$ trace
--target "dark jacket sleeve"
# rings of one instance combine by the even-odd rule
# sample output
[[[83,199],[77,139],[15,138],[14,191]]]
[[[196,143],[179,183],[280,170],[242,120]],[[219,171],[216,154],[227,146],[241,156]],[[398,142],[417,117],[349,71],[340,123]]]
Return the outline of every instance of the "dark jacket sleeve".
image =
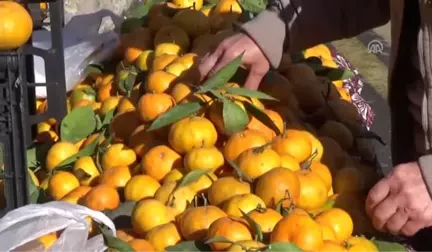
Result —
[[[389,0],[274,0],[269,5],[267,9],[261,13],[255,18],[242,26],[242,30],[248,34],[260,47],[266,55],[273,67],[277,67],[280,62],[283,51],[299,51],[318,44],[340,39],[354,36],[362,32],[389,22],[390,14]]]

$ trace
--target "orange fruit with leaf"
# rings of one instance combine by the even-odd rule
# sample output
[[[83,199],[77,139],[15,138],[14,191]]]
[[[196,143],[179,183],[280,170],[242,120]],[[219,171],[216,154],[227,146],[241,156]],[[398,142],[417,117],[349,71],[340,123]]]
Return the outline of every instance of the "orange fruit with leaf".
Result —
[[[184,212],[191,204],[193,201],[195,196],[195,192],[191,188],[187,186],[178,186],[178,182],[169,182],[164,184],[155,192],[154,198],[160,201],[165,204],[169,208],[171,213],[175,216],[177,216]]]
[[[161,115],[166,112],[170,109],[175,106],[175,102],[173,98],[169,95],[164,93],[147,93],[141,97],[138,103],[138,107],[137,111],[140,119],[144,122],[150,122],[154,120]]]
[[[244,241],[239,241],[233,244],[229,247],[228,247],[226,251],[229,252],[244,252],[248,251],[264,249],[267,246],[261,242],[253,240],[246,240]]]
[[[306,251],[319,251],[319,249],[323,244],[323,238],[322,231],[320,225],[313,220],[310,216],[306,215],[294,214],[290,214],[278,222],[274,228],[270,239],[271,243],[280,242],[292,242],[303,250]]]
[[[212,239],[210,238],[217,237],[223,237],[230,241],[235,242],[247,240],[252,240],[252,234],[250,228],[248,224],[244,219],[237,217],[222,217],[213,222],[210,226],[208,230],[208,234],[207,238]],[[209,244],[213,251],[221,251],[225,250],[229,248],[231,244],[224,242],[213,242]]]
[[[137,252],[142,251],[146,251],[151,252],[156,251],[152,244],[148,241],[143,239],[133,239],[128,242],[132,249]]]
[[[182,239],[177,227],[174,223],[168,223],[157,226],[148,231],[146,235],[145,236],[146,240],[150,242],[152,244],[156,251],[164,251],[167,247],[175,245],[181,241]]]
[[[78,153],[78,149],[73,143],[61,141],[56,143],[49,149],[49,150],[46,157],[45,166],[48,171],[50,171],[57,167],[59,165],[68,158]]]
[[[230,216],[235,216],[239,217],[243,216],[242,212],[246,213],[246,214],[255,209],[259,206],[265,207],[265,204],[263,200],[259,197],[251,193],[246,194],[236,195],[226,201],[223,206],[223,210]]]

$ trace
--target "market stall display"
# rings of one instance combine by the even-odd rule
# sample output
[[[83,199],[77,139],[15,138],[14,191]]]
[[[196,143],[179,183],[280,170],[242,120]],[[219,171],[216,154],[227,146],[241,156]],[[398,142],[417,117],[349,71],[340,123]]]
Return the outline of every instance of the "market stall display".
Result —
[[[117,225],[116,237],[109,234],[91,218],[86,218],[90,225],[89,238],[102,234],[109,249],[120,251],[366,251],[406,250],[402,246],[375,230],[364,212],[364,201],[368,190],[381,176],[375,165],[371,149],[364,151],[368,141],[379,138],[367,130],[371,122],[370,112],[362,109],[364,103],[358,98],[359,86],[352,85],[356,75],[352,68],[337,64],[328,48],[323,44],[296,54],[285,53],[280,68],[268,72],[257,91],[244,89],[245,71],[241,66],[241,55],[212,76],[202,81],[197,70],[197,59],[234,32],[233,22],[245,20],[246,9],[235,0],[220,0],[213,4],[200,1],[174,0],[168,3],[147,2],[133,11],[133,16],[124,22],[119,45],[112,59],[104,63],[88,65],[85,78],[67,96],[68,114],[61,120],[50,118],[38,124],[34,148],[28,151],[30,203],[58,201],[81,205],[93,210],[104,212]],[[64,235],[62,230],[48,232],[37,240],[47,249]],[[49,100],[37,100],[37,113],[43,114],[50,106]]]

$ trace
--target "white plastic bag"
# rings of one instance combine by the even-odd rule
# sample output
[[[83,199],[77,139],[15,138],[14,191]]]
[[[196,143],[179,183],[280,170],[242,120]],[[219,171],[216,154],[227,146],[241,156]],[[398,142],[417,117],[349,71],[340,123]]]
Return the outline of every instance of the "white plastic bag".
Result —
[[[0,251],[10,251],[15,249],[46,234],[57,231],[64,230],[61,235],[51,247],[46,251],[72,251],[97,252],[106,250],[102,235],[98,235],[88,240],[88,236],[89,224],[84,217],[89,216],[96,222],[105,224],[113,233],[114,237],[116,231],[113,223],[106,215],[101,212],[95,211],[82,206],[65,202],[58,202],[54,201],[43,204],[32,204],[14,210],[6,214],[0,221]]]
[[[99,11],[94,13],[76,16],[63,28],[63,40],[66,86],[66,90],[69,91],[83,78],[82,74],[87,65],[93,63],[98,63],[110,57],[119,43],[119,35],[113,30],[99,34],[102,22],[105,17],[110,17],[115,27],[118,27],[121,22],[121,18],[108,11]],[[46,30],[38,30],[33,33],[33,46],[43,49],[47,49],[51,47],[51,43],[50,32]],[[46,83],[45,72],[51,69],[45,69],[45,65],[42,58],[38,57],[34,57],[34,73],[36,83]],[[36,98],[46,98],[46,88],[40,86],[36,88]]]

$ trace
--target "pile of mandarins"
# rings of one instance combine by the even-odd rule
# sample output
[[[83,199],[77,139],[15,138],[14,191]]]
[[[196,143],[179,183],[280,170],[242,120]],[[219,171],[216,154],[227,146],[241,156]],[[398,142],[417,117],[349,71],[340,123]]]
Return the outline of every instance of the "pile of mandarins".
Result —
[[[342,81],[331,82],[317,75],[307,63],[292,63],[286,53],[279,70],[269,72],[260,86],[260,92],[249,93],[243,90],[241,82],[225,81],[209,92],[197,92],[204,87],[197,73],[197,59],[234,32],[232,24],[240,17],[242,10],[236,0],[222,0],[210,8],[203,7],[203,0],[173,0],[173,2],[154,5],[149,11],[147,23],[132,27],[123,35],[112,70],[92,73],[69,94],[68,103],[69,115],[90,110],[98,119],[98,126],[85,136],[65,139],[55,118],[38,124],[38,142],[52,144],[41,167],[32,176],[34,182],[50,199],[83,205],[98,211],[114,210],[126,202],[135,202],[131,213],[129,227],[117,230],[117,236],[136,251],[164,251],[169,247],[188,241],[207,241],[212,251],[235,251],[266,250],[275,244],[290,243],[305,251],[378,251],[373,242],[362,236],[376,234],[363,211],[365,194],[379,177],[373,165],[363,159],[368,155],[361,138],[362,130],[361,118],[341,85]],[[318,46],[306,52],[310,56],[321,57],[324,66],[336,67],[326,47]],[[228,100],[247,115],[247,123],[240,127],[234,123],[236,119],[225,106]],[[187,105],[200,104],[200,108],[184,116],[172,114],[176,108],[191,108]],[[38,112],[43,113],[49,104],[45,101],[38,101]],[[59,235],[54,233],[40,238],[52,242]],[[253,105],[260,113],[252,113],[247,105]]]

